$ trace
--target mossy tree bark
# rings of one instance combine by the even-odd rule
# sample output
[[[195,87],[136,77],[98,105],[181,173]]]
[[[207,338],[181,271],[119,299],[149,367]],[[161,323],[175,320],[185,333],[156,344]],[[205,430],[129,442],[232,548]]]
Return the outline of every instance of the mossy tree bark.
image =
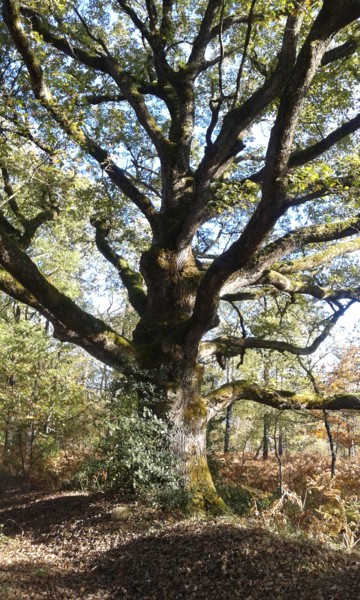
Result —
[[[205,400],[200,396],[199,389],[195,391],[193,387],[193,379],[198,380],[198,369],[195,368],[192,373],[187,372],[186,378],[187,382],[183,381],[183,385],[174,388],[170,393],[170,398],[172,405],[168,415],[171,425],[171,440],[170,447],[177,459],[179,470],[179,474],[183,481],[186,489],[190,492],[191,503],[194,510],[210,510],[214,512],[227,510],[225,505],[217,493],[208,467],[206,446],[208,418],[209,418],[207,406]]]

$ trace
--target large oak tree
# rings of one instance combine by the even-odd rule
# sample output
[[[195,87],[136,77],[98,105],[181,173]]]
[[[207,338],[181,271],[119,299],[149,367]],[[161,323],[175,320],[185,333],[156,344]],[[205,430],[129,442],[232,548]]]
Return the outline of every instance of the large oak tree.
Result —
[[[3,93],[1,111],[3,192],[0,216],[0,290],[36,309],[52,323],[55,338],[72,342],[125,375],[150,383],[156,391],[155,410],[172,423],[171,447],[178,454],[187,483],[207,502],[218,502],[206,462],[206,428],[209,420],[235,400],[248,399],[275,407],[321,409],[360,408],[360,398],[355,394],[339,393],[332,397],[271,389],[240,379],[204,394],[204,366],[262,348],[304,356],[315,351],[347,309],[360,300],[360,288],[352,265],[360,247],[358,202],[359,160],[354,147],[360,118],[355,112],[358,61],[360,0],[298,0],[247,1],[203,0],[193,5],[186,0],[99,0],[95,2],[58,0],[2,0],[3,50],[1,82]],[[57,152],[67,153],[63,168],[83,172],[85,162],[97,168],[109,197],[92,213],[91,224],[97,250],[118,274],[138,319],[131,339],[127,339],[106,322],[90,314],[58,288],[33,257],[32,242],[63,208],[56,195],[28,185],[29,203],[18,201],[21,178],[5,152],[20,140],[56,169]],[[249,335],[248,314],[252,319],[251,302],[261,298],[288,299],[294,311],[304,296],[311,305],[328,307],[320,329],[299,344],[281,330],[281,314],[278,335]],[[117,235],[137,219],[140,224],[138,269],[131,257],[120,252]],[[241,322],[240,335],[221,335],[218,316],[222,302],[229,303]],[[97,174],[90,175],[95,188]]]

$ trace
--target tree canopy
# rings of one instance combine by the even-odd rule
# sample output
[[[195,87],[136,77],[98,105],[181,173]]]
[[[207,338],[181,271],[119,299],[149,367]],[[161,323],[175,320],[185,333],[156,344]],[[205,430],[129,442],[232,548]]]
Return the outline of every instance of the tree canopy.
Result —
[[[70,2],[60,0],[32,1],[3,0],[0,139],[0,159],[3,181],[0,221],[0,290],[35,309],[52,324],[54,337],[79,345],[98,359],[156,388],[156,411],[166,414],[174,426],[173,447],[185,461],[195,483],[211,487],[204,457],[206,424],[220,410],[236,400],[250,399],[282,408],[360,408],[358,394],[339,392],[333,397],[299,395],[298,391],[271,390],[241,378],[211,391],[203,387],[203,368],[216,361],[223,366],[228,358],[263,349],[305,356],[315,351],[349,308],[360,299],[358,264],[360,214],[358,197],[360,161],[356,145],[360,119],[355,110],[358,93],[360,0],[242,1],[209,0],[196,3],[169,0]],[[118,276],[136,318],[132,335],[90,312],[85,292],[78,295],[53,274],[51,266],[35,249],[44,235],[71,253],[76,245],[85,265],[90,265],[95,248]],[[222,305],[227,306],[238,323],[237,334],[225,335],[219,324]],[[259,304],[272,322],[266,330],[259,328]],[[59,236],[59,223],[66,227],[67,236]],[[71,233],[70,223],[82,223]],[[283,326],[290,314],[292,327]]]

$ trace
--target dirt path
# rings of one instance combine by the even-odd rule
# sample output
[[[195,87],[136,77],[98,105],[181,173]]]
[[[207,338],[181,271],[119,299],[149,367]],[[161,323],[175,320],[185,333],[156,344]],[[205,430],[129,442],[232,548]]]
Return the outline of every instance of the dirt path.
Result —
[[[120,500],[100,494],[48,493],[24,488],[9,480],[0,484],[0,600],[48,599],[57,600],[107,599],[142,600],[228,600],[232,599],[261,600],[271,599],[354,600],[359,597],[360,581],[360,556],[306,543],[299,543],[277,536],[258,528],[246,528],[238,523],[224,520],[176,522],[156,512],[122,500],[117,521],[111,513]]]

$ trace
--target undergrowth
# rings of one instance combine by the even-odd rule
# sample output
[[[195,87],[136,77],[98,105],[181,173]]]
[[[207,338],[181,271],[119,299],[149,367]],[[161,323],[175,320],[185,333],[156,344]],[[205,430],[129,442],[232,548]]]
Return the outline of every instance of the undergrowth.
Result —
[[[291,456],[283,460],[284,484],[280,494],[278,464],[277,459],[255,460],[249,456],[230,453],[213,455],[211,462],[217,487],[223,498],[235,513],[253,520],[274,532],[295,535],[302,535],[351,550],[355,549],[360,551],[360,457],[353,457],[348,460],[338,460],[337,473],[334,479],[330,478],[328,459],[322,455],[310,454]]]

